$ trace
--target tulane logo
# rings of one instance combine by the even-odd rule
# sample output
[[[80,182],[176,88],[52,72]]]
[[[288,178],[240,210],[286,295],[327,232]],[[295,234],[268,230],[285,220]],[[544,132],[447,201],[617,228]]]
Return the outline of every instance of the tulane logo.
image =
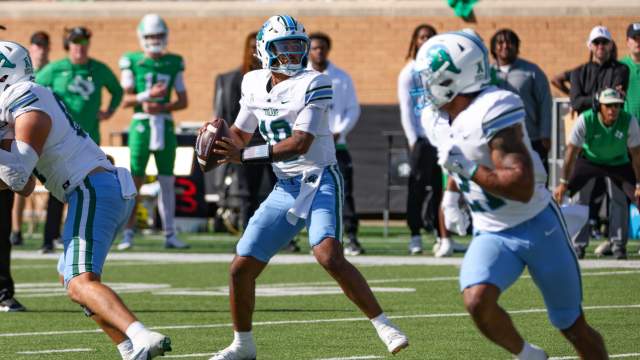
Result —
[[[0,53],[0,67],[13,68],[17,67],[16,66],[16,65],[11,62],[4,54]]]
[[[455,66],[451,57],[446,48],[442,45],[437,44],[433,46],[428,50],[427,55],[429,59],[430,68],[432,72],[439,71],[445,64],[449,65],[444,69],[457,74],[461,73],[461,70]]]

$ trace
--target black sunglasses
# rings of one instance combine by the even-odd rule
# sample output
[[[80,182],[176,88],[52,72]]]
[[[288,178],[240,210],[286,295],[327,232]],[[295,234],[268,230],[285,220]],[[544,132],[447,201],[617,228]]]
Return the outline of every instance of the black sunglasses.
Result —
[[[606,39],[596,39],[591,42],[595,45],[605,45],[609,44],[610,41]]]

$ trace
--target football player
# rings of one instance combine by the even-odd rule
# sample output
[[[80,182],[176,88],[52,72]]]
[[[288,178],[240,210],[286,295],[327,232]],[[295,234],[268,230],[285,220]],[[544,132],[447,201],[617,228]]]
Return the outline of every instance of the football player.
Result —
[[[120,351],[124,359],[147,359],[161,355],[170,350],[170,339],[164,335],[147,330],[136,318],[113,290],[101,283],[102,268],[110,247],[118,230],[128,217],[132,209],[136,192],[130,174],[124,169],[114,167],[100,149],[69,115],[62,102],[48,89],[33,82],[33,71],[31,60],[26,49],[17,43],[0,40],[0,139],[11,140],[11,146],[0,151],[0,189],[7,188],[28,196],[34,189],[33,173],[54,197],[69,204],[69,209],[63,230],[64,257],[59,265],[69,297],[84,308],[85,312],[94,318],[113,339],[118,339],[118,348],[128,348],[127,352]]]
[[[161,189],[158,201],[158,208],[164,231],[166,248],[189,248],[176,237],[175,221],[175,188],[174,165],[177,145],[172,112],[186,108],[188,104],[186,88],[183,80],[184,62],[181,56],[166,52],[169,32],[167,25],[161,17],[155,14],[146,14],[138,25],[137,33],[142,51],[125,53],[120,60],[121,76],[121,84],[125,91],[123,107],[134,107],[134,114],[129,129],[130,167],[137,189],[143,184],[147,163],[152,152],[158,169],[158,181]],[[135,211],[131,216],[124,232],[124,239],[118,246],[118,250],[125,250],[133,246],[134,228],[136,216]],[[172,94],[175,90],[176,97],[172,102]]]
[[[217,153],[226,156],[221,162],[248,163],[271,163],[278,180],[274,189],[249,221],[248,227],[239,241],[230,270],[230,300],[234,331],[234,339],[231,345],[214,355],[213,360],[240,360],[256,358],[256,348],[252,334],[252,316],[255,303],[255,281],[273,256],[306,226],[309,234],[309,242],[316,260],[339,284],[345,293],[370,320],[390,352],[395,353],[408,346],[408,339],[385,315],[363,276],[343,255],[342,231],[343,180],[336,163],[335,148],[327,117],[333,94],[331,80],[325,75],[312,70],[306,70],[309,41],[303,25],[291,16],[272,16],[264,24],[257,36],[257,55],[261,61],[263,69],[249,72],[243,77],[241,109],[230,131],[232,139],[227,138],[217,142]],[[268,144],[258,146],[246,147],[257,127]]]
[[[428,40],[419,50],[413,73],[422,84],[427,105],[437,108],[447,121],[436,121],[435,126],[444,128],[433,132],[450,135],[437,144],[439,162],[450,174],[447,190],[456,199],[462,196],[471,209],[474,228],[474,238],[465,256],[460,272],[460,286],[466,308],[482,334],[520,359],[547,359],[547,355],[541,348],[527,343],[516,330],[508,314],[498,304],[498,297],[515,282],[526,266],[543,296],[550,321],[571,343],[582,358],[607,359],[607,354],[602,336],[587,324],[582,309],[582,292],[579,266],[568,235],[563,217],[545,186],[546,174],[539,157],[531,148],[524,124],[525,113],[521,99],[515,94],[489,85],[490,79],[487,49],[477,37],[462,31],[438,35]]]

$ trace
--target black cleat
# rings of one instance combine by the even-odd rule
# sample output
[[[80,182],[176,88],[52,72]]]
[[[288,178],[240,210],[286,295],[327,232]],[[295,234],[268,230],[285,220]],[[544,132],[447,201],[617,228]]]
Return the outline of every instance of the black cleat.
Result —
[[[22,312],[27,311],[25,310],[27,309],[14,298],[13,297],[0,301],[0,312]]]
[[[20,246],[24,244],[21,232],[11,232],[10,237],[10,241],[13,246]]]

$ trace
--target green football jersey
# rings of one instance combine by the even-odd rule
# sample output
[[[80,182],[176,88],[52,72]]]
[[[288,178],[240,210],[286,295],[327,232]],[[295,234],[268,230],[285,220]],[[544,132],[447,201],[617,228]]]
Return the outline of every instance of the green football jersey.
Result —
[[[166,103],[170,102],[171,95],[173,91],[177,75],[184,70],[184,63],[183,59],[180,55],[167,53],[157,59],[153,59],[145,56],[143,51],[125,53],[120,59],[119,64],[121,70],[131,70],[134,77],[134,87],[135,93],[140,93],[150,89],[154,83],[162,82],[167,85],[167,93],[164,98],[152,99],[151,101]],[[141,105],[135,105],[135,112],[139,113],[143,112]]]
[[[582,114],[584,118],[586,130],[586,135],[583,146],[584,156],[593,163],[605,165],[617,166],[629,163],[628,150],[627,146],[629,133],[629,127],[632,117],[624,111],[620,111],[618,118],[612,126],[605,126],[599,119],[593,109],[589,109]]]

